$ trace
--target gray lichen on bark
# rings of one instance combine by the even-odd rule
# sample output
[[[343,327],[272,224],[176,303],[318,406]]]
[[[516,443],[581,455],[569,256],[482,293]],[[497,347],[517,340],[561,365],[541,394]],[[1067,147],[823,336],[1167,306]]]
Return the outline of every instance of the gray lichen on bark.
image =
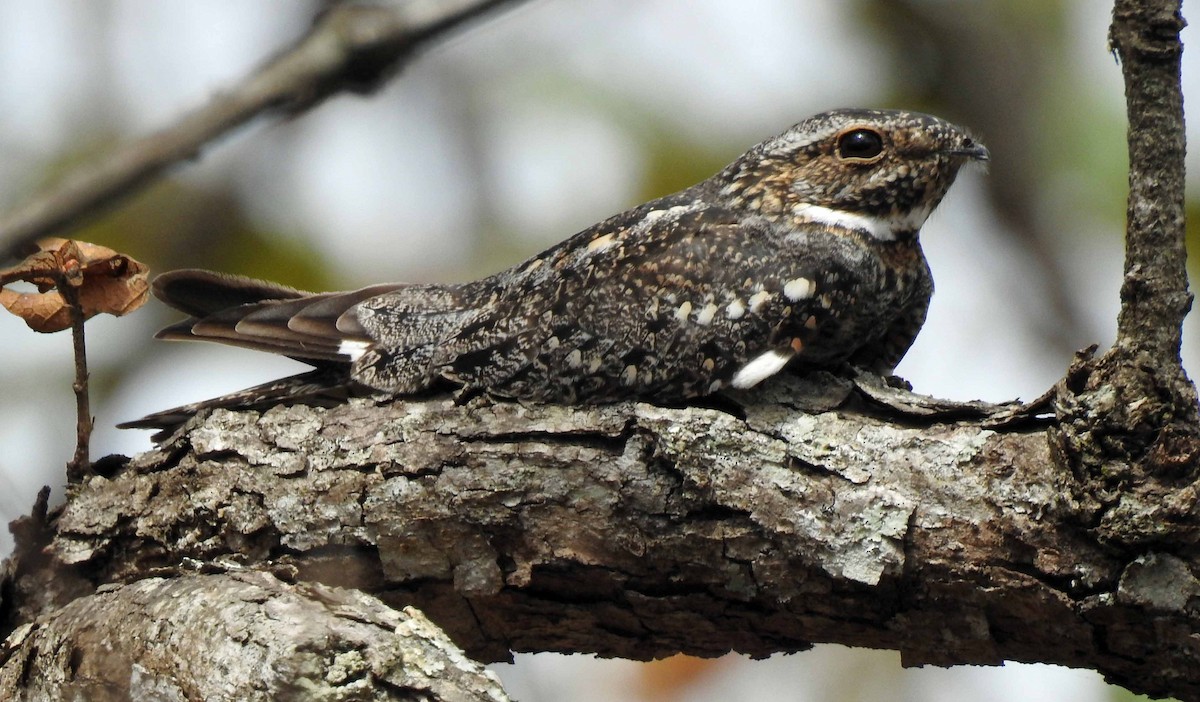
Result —
[[[439,629],[413,609],[396,610],[363,593],[311,583],[287,583],[261,570],[226,574],[191,574],[168,578],[148,577],[123,585],[108,585],[17,628],[5,642],[0,691],[4,699],[47,700],[65,699],[108,700],[468,700],[501,702],[507,699],[494,675],[461,654]]]
[[[1198,665],[1194,651],[1175,640],[1168,659],[1148,655],[1168,642],[1141,637],[1170,624],[1182,632],[1196,626],[1185,596],[1165,594],[1157,571],[1168,556],[1127,560],[1097,541],[1085,523],[1095,509],[1072,474],[1054,465],[1044,427],[995,430],[970,422],[895,416],[844,385],[787,378],[762,393],[730,399],[724,409],[662,407],[641,403],[586,408],[477,402],[463,407],[444,397],[379,405],[361,400],[334,408],[278,407],[264,413],[216,411],[180,431],[158,450],[137,457],[116,472],[79,486],[56,519],[47,550],[56,567],[27,575],[26,586],[68,592],[177,571],[188,562],[288,571],[297,578],[366,591],[392,606],[418,605],[474,657],[505,660],[511,650],[595,651],[605,655],[644,659],[680,651],[714,656],[732,649],[756,655],[802,650],[818,640],[901,650],[907,664],[999,663],[1010,658],[1096,667],[1121,678],[1181,685],[1160,668],[1164,660]],[[1117,645],[1100,632],[1130,631]]]

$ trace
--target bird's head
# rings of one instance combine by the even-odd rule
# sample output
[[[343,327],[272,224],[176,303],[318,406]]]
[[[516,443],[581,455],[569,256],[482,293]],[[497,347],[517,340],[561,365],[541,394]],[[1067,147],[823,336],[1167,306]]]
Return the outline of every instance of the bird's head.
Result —
[[[806,221],[863,230],[876,239],[895,240],[913,236],[949,189],[961,167],[969,161],[987,161],[989,151],[963,128],[927,114],[903,111],[845,109],[823,113],[802,121],[780,135],[756,146],[721,173],[722,191],[733,206],[772,217],[791,217],[800,222]]]

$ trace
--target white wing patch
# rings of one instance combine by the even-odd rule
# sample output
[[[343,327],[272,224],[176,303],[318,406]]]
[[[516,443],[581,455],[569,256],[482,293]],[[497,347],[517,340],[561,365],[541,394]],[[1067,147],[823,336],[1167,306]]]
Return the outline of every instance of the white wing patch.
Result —
[[[786,283],[784,287],[784,294],[789,300],[796,301],[809,298],[814,295],[816,288],[815,283],[809,279],[800,277],[791,280]]]
[[[674,313],[674,317],[681,322],[685,322],[687,321],[692,309],[692,305],[690,301],[684,301],[676,310]]]
[[[734,388],[745,389],[753,387],[763,380],[775,374],[784,368],[794,355],[791,351],[771,350],[759,355],[745,364],[732,378],[731,384]]]
[[[355,362],[360,358],[373,346],[372,342],[359,340],[347,339],[340,342],[338,350],[339,354],[348,356],[351,362]]]
[[[753,313],[758,313],[770,298],[771,297],[771,293],[764,290],[760,290],[749,298],[749,310]]]

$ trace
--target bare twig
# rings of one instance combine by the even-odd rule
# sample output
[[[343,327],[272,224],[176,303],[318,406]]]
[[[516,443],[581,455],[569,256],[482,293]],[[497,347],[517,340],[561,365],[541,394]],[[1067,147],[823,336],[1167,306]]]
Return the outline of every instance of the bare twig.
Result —
[[[73,385],[77,407],[77,439],[75,452],[67,467],[68,483],[79,483],[84,478],[90,463],[89,453],[90,437],[93,426],[93,419],[91,415],[88,384],[89,374],[86,355],[85,332],[85,315],[81,306],[77,286],[82,280],[74,281],[65,273],[60,276],[58,289],[69,309],[71,320],[72,337],[75,362],[75,375]]]
[[[59,186],[5,216],[0,223],[0,252],[9,257],[33,240],[74,225],[152,181],[168,167],[195,156],[210,142],[257,116],[273,111],[291,115],[307,110],[339,91],[367,92],[376,88],[434,39],[495,8],[516,4],[522,0],[443,0],[439,2],[390,3],[379,5],[338,5],[318,19],[305,36],[205,106],[184,116],[175,124],[118,148],[111,155],[68,176]]]

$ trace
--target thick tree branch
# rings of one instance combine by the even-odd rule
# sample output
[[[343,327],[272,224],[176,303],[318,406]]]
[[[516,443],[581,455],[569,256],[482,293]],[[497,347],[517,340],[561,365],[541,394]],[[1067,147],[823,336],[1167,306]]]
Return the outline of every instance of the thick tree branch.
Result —
[[[0,650],[0,698],[51,700],[238,700],[243,702],[326,699],[499,702],[507,699],[494,676],[456,650],[440,631],[415,610],[396,611],[369,596],[354,591],[309,584],[289,584],[261,571],[230,574],[192,575],[170,578],[148,578],[76,599],[36,623],[23,626]]]
[[[172,165],[193,158],[212,141],[256,117],[273,111],[290,116],[303,112],[341,91],[367,92],[375,89],[419,52],[463,24],[491,10],[521,0],[441,0],[437,2],[391,2],[374,5],[341,3],[320,17],[306,35],[237,84],[214,97],[207,105],[186,115],[167,128],[124,145],[111,154],[70,174],[60,185],[0,219],[0,257],[13,256],[29,242],[71,226],[153,181]]]
[[[169,571],[183,562],[235,559],[247,567],[292,568],[300,578],[362,589],[393,605],[418,605],[473,656],[504,660],[511,651],[586,651],[642,659],[679,652],[716,656],[731,649],[757,655],[806,649],[813,642],[900,649],[907,665],[1041,661],[1093,668],[1136,690],[1200,700],[1200,652],[1190,641],[1200,619],[1187,602],[1200,591],[1189,558],[1150,549],[1134,555],[1106,547],[1094,534],[1123,525],[1052,461],[1044,430],[998,432],[970,423],[900,423],[854,409],[864,400],[841,384],[812,384],[790,379],[737,410],[671,409],[638,403],[586,409],[508,404],[460,407],[443,398],[378,406],[362,400],[338,408],[279,407],[262,414],[218,411],[111,474],[75,488],[42,542],[23,544],[22,551],[48,554],[54,562],[20,573],[13,622],[31,621],[95,586]],[[1194,544],[1198,523],[1189,503],[1163,504],[1157,518],[1185,527]]]

